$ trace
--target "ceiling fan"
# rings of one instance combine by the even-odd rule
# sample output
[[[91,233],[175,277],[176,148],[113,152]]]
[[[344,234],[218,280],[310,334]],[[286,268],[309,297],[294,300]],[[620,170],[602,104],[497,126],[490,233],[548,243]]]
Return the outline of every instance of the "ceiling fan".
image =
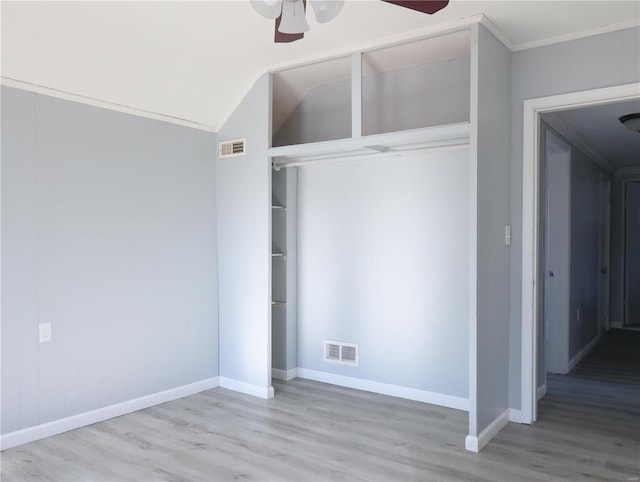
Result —
[[[303,38],[305,32],[310,29],[305,17],[307,0],[251,0],[252,7],[261,15],[266,18],[275,19],[275,43],[282,43],[292,42]],[[318,23],[325,23],[336,17],[342,9],[345,0],[309,0]],[[382,0],[382,1],[428,14],[433,14],[447,6],[450,0]]]

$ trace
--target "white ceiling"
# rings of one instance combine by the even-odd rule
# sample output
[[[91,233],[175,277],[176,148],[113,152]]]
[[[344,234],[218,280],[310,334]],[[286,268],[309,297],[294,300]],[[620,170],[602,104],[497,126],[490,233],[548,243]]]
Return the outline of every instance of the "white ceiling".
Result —
[[[620,116],[640,112],[640,101],[623,102],[569,110],[547,114],[542,118],[549,119],[553,122],[559,119],[564,126],[569,125],[573,135],[579,136],[579,140],[598,154],[601,159],[612,165],[614,170],[640,166],[640,133],[634,132],[625,127],[619,120]]]
[[[3,77],[125,106],[219,128],[250,88],[260,73],[270,66],[299,58],[321,55],[324,51],[353,50],[378,39],[432,26],[481,13],[485,14],[516,47],[534,46],[548,39],[618,25],[638,24],[640,17],[640,1],[452,1],[443,11],[430,16],[379,1],[348,0],[340,16],[326,24],[316,24],[312,14],[307,17],[312,28],[302,40],[289,44],[273,44],[273,23],[254,12],[248,1],[185,2],[19,2],[1,1],[1,73]]]

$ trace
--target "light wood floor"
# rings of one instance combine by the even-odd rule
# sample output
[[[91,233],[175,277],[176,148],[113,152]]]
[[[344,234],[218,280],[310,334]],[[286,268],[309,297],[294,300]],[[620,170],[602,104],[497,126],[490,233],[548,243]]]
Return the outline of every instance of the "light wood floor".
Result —
[[[533,426],[510,424],[478,455],[464,451],[464,438],[467,432],[467,413],[459,411],[300,379],[286,383],[275,382],[276,398],[264,400],[219,388],[53,437],[4,451],[2,455],[0,479],[4,482],[19,480],[40,481],[263,480],[298,481],[351,480],[533,481],[568,480],[605,480],[630,481],[639,476],[639,419],[627,411],[604,411],[598,408],[577,406],[563,401],[541,402],[540,421]]]

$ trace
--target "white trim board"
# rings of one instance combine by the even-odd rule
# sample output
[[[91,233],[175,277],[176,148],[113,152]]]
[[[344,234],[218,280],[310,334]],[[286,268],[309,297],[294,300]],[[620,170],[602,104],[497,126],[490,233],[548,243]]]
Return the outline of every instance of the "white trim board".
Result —
[[[552,113],[544,119],[543,119],[548,125],[572,144],[594,162],[608,173],[613,173],[615,170],[614,166],[600,155],[575,129],[560,118]]]
[[[80,95],[45,86],[22,81],[1,76],[0,81],[1,85],[26,91],[92,106],[118,112],[168,123],[205,131],[215,133],[216,129],[215,127],[184,119],[141,109],[125,105]]]
[[[636,175],[640,176],[640,166],[635,166],[631,167],[625,167],[617,169],[614,173],[614,175],[619,176],[632,176]]]
[[[567,370],[567,373],[570,373],[577,364],[600,342],[602,335],[600,334],[595,338],[574,356],[569,362]]]
[[[200,381],[108,406],[16,431],[5,434],[0,437],[0,450],[3,450],[76,429],[157,405],[192,395],[219,386],[219,376]]]
[[[268,386],[268,387],[251,384],[230,378],[219,376],[219,387],[224,388],[265,399],[270,399],[274,397],[274,390],[272,386]]]
[[[535,41],[526,42],[514,45],[509,49],[513,52],[531,49],[580,39],[612,32],[623,30],[640,26],[640,21],[636,19],[598,27],[562,35],[547,38]]]
[[[521,416],[521,411],[517,409],[510,408],[508,409],[509,413],[509,421],[512,422],[517,423],[521,423],[522,415]]]
[[[477,453],[510,421],[512,416],[516,416],[515,411],[512,415],[511,409],[506,409],[503,413],[494,419],[477,437],[469,435],[465,438],[465,446],[466,450]]]
[[[539,400],[545,396],[547,388],[545,383],[537,388],[536,393],[536,399]]]
[[[298,377],[298,369],[294,368],[289,370],[284,370],[272,368],[272,378],[285,381],[289,381]]]
[[[538,253],[536,245],[538,224],[538,204],[539,188],[537,178],[539,167],[539,120],[542,113],[629,100],[640,99],[640,82],[622,85],[533,99],[525,100],[523,107],[523,173],[522,196],[522,274],[521,285],[522,292],[521,319],[522,326],[521,347],[521,403],[522,423],[530,424],[536,420],[536,382],[537,350],[536,301],[536,293]]]
[[[345,376],[303,368],[297,368],[298,378],[302,378],[365,391],[407,399],[465,411],[469,411],[469,401],[465,398],[417,389],[368,380]]]

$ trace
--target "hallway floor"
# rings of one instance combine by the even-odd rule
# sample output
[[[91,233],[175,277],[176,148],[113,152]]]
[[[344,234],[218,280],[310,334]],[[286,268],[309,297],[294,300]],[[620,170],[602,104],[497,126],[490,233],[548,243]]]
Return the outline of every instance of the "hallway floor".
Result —
[[[543,401],[559,400],[584,405],[589,405],[634,412],[640,417],[640,331],[617,329],[611,329],[603,335],[599,344],[567,375],[547,374],[547,395]]]

